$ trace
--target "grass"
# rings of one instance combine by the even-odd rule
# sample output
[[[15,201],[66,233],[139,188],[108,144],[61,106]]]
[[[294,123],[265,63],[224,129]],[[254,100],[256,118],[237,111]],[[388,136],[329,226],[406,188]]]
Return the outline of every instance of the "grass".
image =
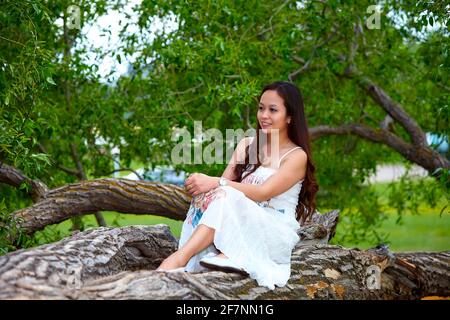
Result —
[[[386,195],[389,183],[377,183],[372,186],[380,197],[380,201],[384,206],[387,217],[382,223],[379,230],[387,234],[389,247],[393,251],[401,252],[412,251],[439,251],[450,250],[450,216],[448,208],[441,214],[442,208],[450,203],[443,196],[434,209],[425,204],[421,204],[418,210],[421,214],[415,214],[407,210],[402,216],[401,222],[397,223],[398,216],[394,208],[389,207]],[[354,243],[349,241],[338,244],[348,247],[357,247],[363,249],[374,247],[377,243],[364,242]],[[344,221],[337,226],[337,233],[347,227]]]
[[[419,207],[419,215],[406,212],[403,216],[401,223],[396,223],[397,215],[393,208],[386,206],[387,219],[383,221],[380,231],[388,234],[389,243],[391,251],[439,251],[450,250],[450,216],[447,209],[440,217],[440,211],[445,205],[445,199],[441,199],[436,208],[431,208],[425,205]],[[145,225],[166,224],[170,227],[171,232],[178,238],[181,231],[182,221],[177,221],[163,217],[147,215],[121,214],[114,212],[102,212],[109,227],[110,226]],[[58,233],[60,237],[70,235],[71,222],[68,220],[57,225],[47,227],[45,234]],[[346,247],[357,247],[363,249],[374,247],[376,243],[363,242],[357,243],[348,242],[338,243]],[[388,183],[379,183],[372,185],[381,196],[381,202],[388,200],[382,197],[388,187]],[[83,218],[86,227],[96,227],[97,225],[93,214]],[[342,219],[338,225],[337,232],[348,227]],[[42,233],[38,233],[40,243],[50,242],[49,239],[44,237]]]
[[[439,251],[450,250],[450,216],[447,214],[440,217],[438,212],[434,213],[426,213],[418,215],[414,215],[409,213],[405,214],[400,224],[396,224],[397,215],[393,214],[389,214],[387,219],[383,222],[380,229],[384,232],[388,234],[389,246],[392,251]],[[375,246],[375,243],[365,242],[355,243],[349,242],[339,243],[346,247],[357,247],[361,249],[367,249]],[[346,228],[345,224],[340,224],[337,229],[337,234],[341,228]]]
[[[159,216],[127,214],[121,214],[116,212],[104,211],[102,213],[105,219],[107,225],[111,227],[135,225],[148,225],[165,224],[169,226],[170,230],[174,236],[179,237],[181,231],[182,221],[179,221]],[[54,226],[49,226],[45,228],[45,233],[39,231],[37,234],[39,240],[39,244],[43,244],[48,242],[46,235],[50,234],[56,237],[58,233],[60,237],[65,237],[70,235],[71,231],[70,231],[72,224],[69,219]],[[98,227],[94,215],[88,215],[83,217],[85,228]]]

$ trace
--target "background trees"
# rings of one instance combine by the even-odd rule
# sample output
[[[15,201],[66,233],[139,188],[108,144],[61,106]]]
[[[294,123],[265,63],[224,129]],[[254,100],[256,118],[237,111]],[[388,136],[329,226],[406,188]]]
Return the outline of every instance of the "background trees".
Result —
[[[121,22],[120,45],[97,50],[89,46],[89,32],[85,28],[115,9],[124,10],[126,1],[57,1],[47,2],[32,0],[27,2],[9,1],[0,3],[0,162],[17,168],[32,179],[40,179],[51,188],[84,179],[108,176],[115,170],[112,147],[120,148],[120,167],[127,170],[134,161],[150,167],[156,164],[170,164],[170,152],[176,141],[171,141],[172,127],[185,127],[192,132],[194,121],[203,121],[203,128],[247,128],[255,126],[256,98],[264,84],[280,79],[293,81],[302,89],[313,142],[313,148],[320,188],[318,203],[321,211],[333,208],[343,209],[342,218],[352,226],[337,233],[335,242],[345,239],[385,239],[377,226],[385,215],[379,196],[364,182],[381,162],[417,163],[438,177],[414,183],[407,178],[389,192],[389,204],[401,213],[408,208],[416,211],[420,202],[436,206],[438,199],[448,195],[448,159],[429,148],[424,139],[425,131],[449,135],[448,77],[449,65],[448,53],[449,39],[447,7],[441,2],[416,1],[414,6],[407,1],[386,1],[381,4],[380,25],[371,29],[374,11],[367,10],[372,2],[326,1],[196,1],[137,1],[131,16]],[[5,220],[13,211],[31,204],[31,199],[23,192],[32,187],[25,182],[18,189],[0,185]],[[98,74],[99,65],[85,58],[91,54],[97,55],[97,61],[113,56],[118,62],[130,61],[129,72],[110,83]],[[180,169],[220,175],[224,165],[184,165]],[[76,3],[82,14],[79,28],[68,28],[68,6]],[[153,33],[156,21],[161,21],[159,32]],[[74,220],[75,228],[83,228],[82,221]]]

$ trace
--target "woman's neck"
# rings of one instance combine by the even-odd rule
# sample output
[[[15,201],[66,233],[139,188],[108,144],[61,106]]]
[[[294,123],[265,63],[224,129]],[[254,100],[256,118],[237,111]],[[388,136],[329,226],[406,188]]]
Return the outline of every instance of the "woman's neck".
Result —
[[[286,132],[285,131],[283,135],[282,133],[273,136],[270,134],[267,135],[267,146],[268,150],[270,150],[272,145],[272,139],[274,143],[277,143],[278,147],[279,150],[283,149],[283,148],[291,143],[291,142]],[[278,140],[278,141],[275,140],[279,139]]]
[[[280,136],[279,140],[277,136],[273,136],[267,135],[267,139],[266,143],[263,147],[263,156],[264,162],[269,161],[269,162],[276,161],[280,158],[280,153],[283,153],[287,146],[291,145],[291,141],[290,140],[287,135],[280,135]],[[271,145],[272,140],[276,145]],[[278,141],[277,141],[273,139],[278,139]]]

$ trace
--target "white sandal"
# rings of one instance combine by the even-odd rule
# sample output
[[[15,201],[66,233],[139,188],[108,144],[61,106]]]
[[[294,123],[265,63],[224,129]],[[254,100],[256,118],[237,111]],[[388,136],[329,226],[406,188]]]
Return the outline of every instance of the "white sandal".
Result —
[[[159,268],[154,271],[158,272],[165,272],[169,273],[178,272],[185,272],[185,267],[179,267],[181,268],[171,269],[172,270],[159,269]]]
[[[225,271],[234,272],[246,275],[248,275],[248,274],[244,269],[240,267],[229,259],[230,258],[220,258],[216,256],[212,257],[206,257],[202,259],[201,259],[199,263],[203,266],[214,270]]]

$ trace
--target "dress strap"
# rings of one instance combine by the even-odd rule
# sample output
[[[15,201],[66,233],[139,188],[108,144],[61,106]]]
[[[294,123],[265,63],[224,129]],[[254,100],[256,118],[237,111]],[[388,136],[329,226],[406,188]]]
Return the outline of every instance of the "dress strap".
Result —
[[[280,159],[278,165],[278,169],[280,166],[281,162],[283,158],[291,152],[294,151],[294,150],[299,148],[302,149],[302,148],[298,146],[296,147],[295,147],[290,150],[283,155]]]

